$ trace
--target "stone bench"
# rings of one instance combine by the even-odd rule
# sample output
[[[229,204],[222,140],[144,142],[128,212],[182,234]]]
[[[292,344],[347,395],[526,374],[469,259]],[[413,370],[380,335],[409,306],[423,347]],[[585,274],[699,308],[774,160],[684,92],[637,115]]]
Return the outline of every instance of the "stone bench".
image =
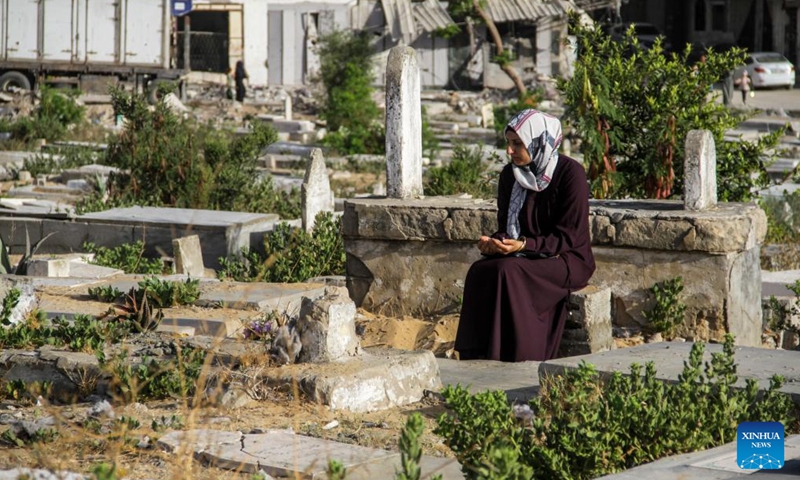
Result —
[[[564,357],[596,353],[613,349],[614,345],[612,333],[611,302],[611,289],[590,285],[583,289],[572,293],[568,299],[568,314],[559,350],[558,357]]]

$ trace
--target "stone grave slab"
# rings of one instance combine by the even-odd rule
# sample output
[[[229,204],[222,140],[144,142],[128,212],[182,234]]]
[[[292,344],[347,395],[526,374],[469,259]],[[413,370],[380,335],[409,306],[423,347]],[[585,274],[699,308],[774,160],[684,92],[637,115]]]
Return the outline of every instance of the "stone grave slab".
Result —
[[[144,240],[147,248],[146,254],[154,256],[162,252],[169,254],[172,250],[172,240],[194,234],[199,235],[203,251],[203,260],[205,265],[214,268],[220,267],[219,258],[238,254],[243,247],[260,248],[263,235],[270,232],[280,217],[276,214],[265,214],[173,208],[141,207],[134,207],[113,209],[79,216],[70,228],[77,230],[68,246],[78,251],[84,241],[92,241],[102,246],[115,246],[119,244],[119,229],[126,228],[132,232],[128,241]]]
[[[709,450],[668,457],[615,474],[604,476],[597,480],[639,480],[643,478],[650,480],[732,480],[740,478],[750,480],[781,480],[796,479],[800,474],[800,435],[785,437],[785,466],[779,470],[740,470],[736,464],[736,443],[732,442]]]
[[[96,265],[74,260],[69,263],[69,273],[70,277],[74,277],[88,279],[99,279],[111,277],[124,274],[123,270],[97,265]]]
[[[688,359],[693,342],[662,342],[641,345],[634,347],[592,354],[546,361],[539,365],[539,377],[550,375],[558,375],[569,370],[576,370],[582,361],[594,365],[600,374],[610,374],[614,372],[629,374],[631,363],[637,363],[643,366],[650,361],[654,362],[657,372],[657,378],[663,381],[676,382],[684,366],[684,361]],[[795,403],[800,405],[800,351],[775,350],[752,347],[735,347],[735,359],[739,379],[736,386],[744,387],[747,379],[753,379],[757,381],[760,389],[764,390],[769,387],[770,379],[775,374],[781,375],[787,380],[781,391],[790,395]],[[722,352],[722,344],[706,344],[704,361],[710,361],[712,352]]]
[[[406,351],[378,348],[367,349],[365,354],[340,361],[321,364],[293,364],[265,371],[261,376],[272,384],[292,386],[298,384],[309,400],[329,406],[333,410],[343,410],[355,412],[365,412],[376,411],[417,402],[423,398],[425,390],[438,391],[442,386],[436,357],[429,351]]]
[[[323,296],[325,291],[325,286],[321,284],[305,283],[286,284],[282,283],[242,282],[221,282],[213,286],[203,289],[198,303],[205,304],[223,305],[229,308],[248,310],[267,311],[272,310],[287,311],[293,311],[299,308],[302,297],[308,297],[314,299]]]
[[[539,377],[538,370],[541,362],[533,361],[512,363],[488,360],[478,360],[460,361],[453,359],[437,358],[441,379],[443,385],[454,385],[459,384],[466,387],[473,394],[486,391],[501,390],[506,392],[509,401],[525,403],[536,395],[539,389]]]
[[[793,285],[795,281],[800,280],[800,270],[786,270],[784,271],[762,271],[762,298],[768,298],[773,295],[777,297],[787,297],[794,298],[796,294],[787,288],[787,285]]]
[[[361,464],[378,461],[400,456],[397,453],[304,436],[284,431],[272,431],[262,434],[242,434],[238,432],[218,432],[207,430],[196,431],[172,432],[159,439],[159,444],[170,450],[190,448],[194,451],[197,458],[219,468],[236,470],[245,473],[252,473],[263,471],[271,475],[298,478],[321,479],[327,478],[326,469],[329,460],[341,461],[348,471]],[[191,447],[185,446],[187,442],[192,443]]]

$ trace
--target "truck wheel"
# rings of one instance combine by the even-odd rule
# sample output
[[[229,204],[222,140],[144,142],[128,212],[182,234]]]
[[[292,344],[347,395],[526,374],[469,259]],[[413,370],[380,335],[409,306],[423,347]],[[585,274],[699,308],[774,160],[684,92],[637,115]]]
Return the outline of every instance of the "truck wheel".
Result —
[[[30,81],[23,73],[16,71],[9,71],[0,76],[0,91],[9,91],[13,88],[25,90],[31,90],[31,85]]]

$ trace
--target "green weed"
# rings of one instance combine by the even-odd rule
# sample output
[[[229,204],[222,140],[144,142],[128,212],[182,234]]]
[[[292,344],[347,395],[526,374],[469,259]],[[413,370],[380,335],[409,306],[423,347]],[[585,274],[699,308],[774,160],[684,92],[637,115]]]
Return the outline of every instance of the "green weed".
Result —
[[[89,287],[87,292],[89,296],[96,300],[103,302],[114,302],[123,295],[123,292],[116,288],[110,285],[94,287]]]
[[[679,297],[683,289],[682,277],[675,278],[656,283],[650,290],[654,297],[655,303],[651,309],[643,312],[644,316],[649,322],[648,326],[652,331],[663,333],[668,340],[674,335],[677,328],[681,326],[685,319],[686,304],[680,301]]]
[[[90,242],[85,242],[82,249],[95,255],[91,263],[112,268],[120,269],[127,273],[150,274],[159,274],[163,273],[164,267],[163,262],[159,259],[149,259],[144,256],[145,246],[144,242],[138,241],[128,244],[123,244],[113,248],[98,246]]]

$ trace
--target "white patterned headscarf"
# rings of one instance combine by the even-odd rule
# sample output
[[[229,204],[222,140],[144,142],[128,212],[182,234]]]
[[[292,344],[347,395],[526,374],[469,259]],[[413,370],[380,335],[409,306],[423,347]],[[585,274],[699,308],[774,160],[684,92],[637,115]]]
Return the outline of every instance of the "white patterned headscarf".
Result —
[[[543,190],[549,185],[558,161],[558,149],[562,141],[562,135],[561,122],[555,117],[529,108],[519,113],[509,121],[505,131],[511,130],[515,132],[526,146],[532,162],[522,167],[513,164],[513,172],[516,180],[513,187],[509,207],[506,233],[514,239],[518,238],[520,233],[519,221],[518,217],[526,197],[526,189],[538,192]]]

